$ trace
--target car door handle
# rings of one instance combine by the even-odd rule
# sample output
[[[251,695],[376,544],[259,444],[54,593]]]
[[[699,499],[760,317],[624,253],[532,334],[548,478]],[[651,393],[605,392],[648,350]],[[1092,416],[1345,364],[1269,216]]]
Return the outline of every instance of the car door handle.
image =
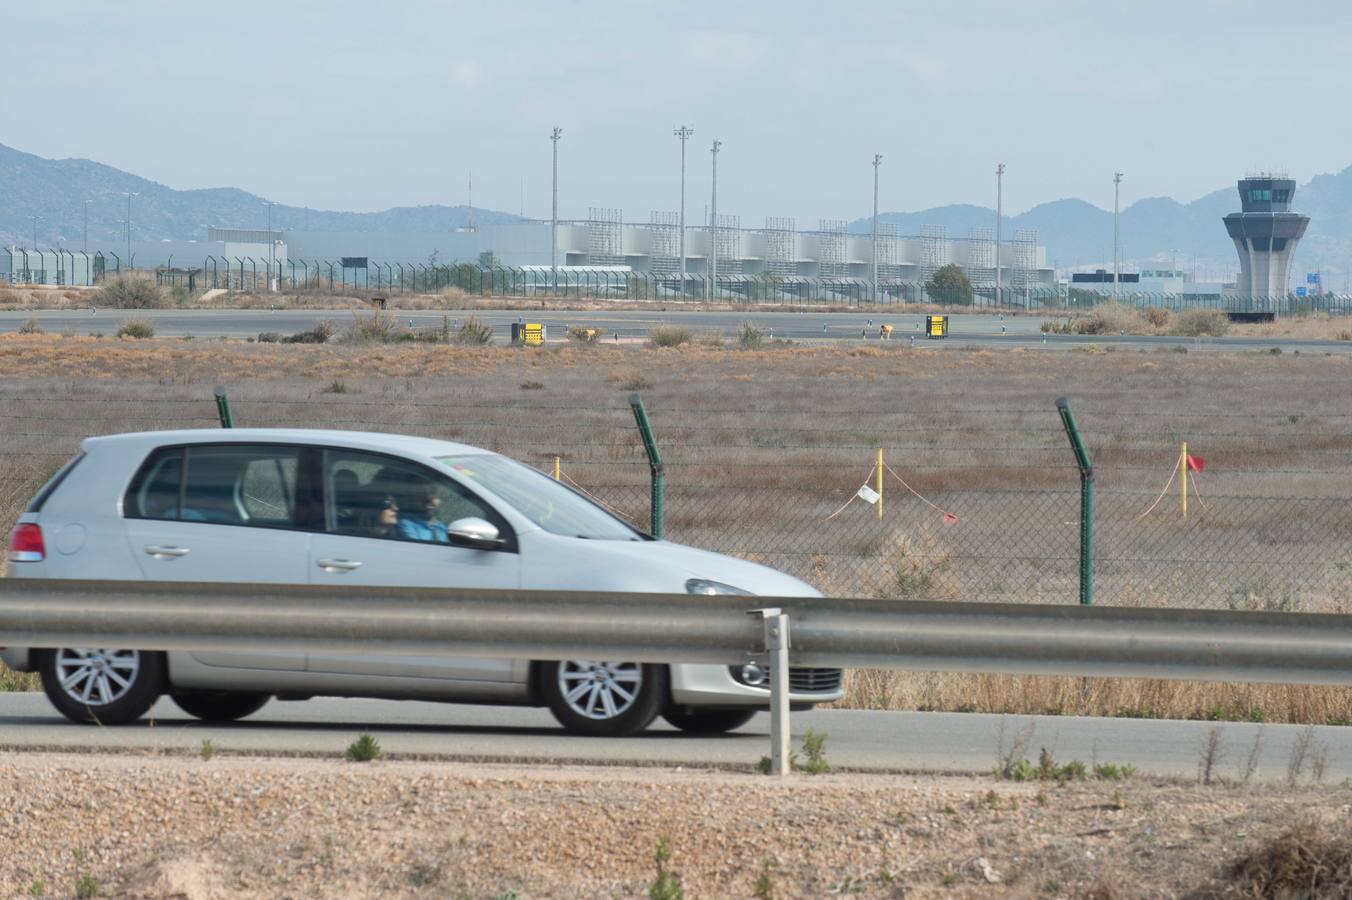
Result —
[[[340,573],[354,571],[360,568],[363,564],[359,561],[354,561],[343,559],[321,559],[316,562],[319,567],[327,572],[338,572]]]
[[[157,559],[168,559],[179,558],[185,556],[190,552],[189,548],[171,546],[149,545],[144,548],[146,553]]]

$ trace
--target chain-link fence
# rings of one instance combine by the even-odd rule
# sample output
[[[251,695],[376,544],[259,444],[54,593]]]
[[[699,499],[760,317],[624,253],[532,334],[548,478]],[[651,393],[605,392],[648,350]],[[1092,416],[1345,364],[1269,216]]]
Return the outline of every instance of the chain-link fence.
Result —
[[[695,405],[650,403],[647,409],[666,468],[666,538],[760,562],[802,577],[828,594],[928,599],[1077,603],[1080,568],[1080,475],[1051,397],[1043,408],[965,408],[958,412],[921,401],[876,408],[824,405],[805,396],[801,403],[768,408],[715,399]],[[1172,413],[1152,407],[1075,410],[1095,471],[1092,572],[1095,603],[1346,612],[1352,603],[1352,415],[1263,412],[1241,415]],[[586,406],[535,401],[444,401],[430,395],[367,399],[328,393],[279,398],[264,384],[246,385],[233,394],[235,426],[327,427],[420,434],[457,440],[506,453],[559,476],[642,529],[651,524],[649,469],[632,413],[622,399]],[[49,472],[70,456],[87,433],[217,426],[212,397],[199,386],[165,385],[153,407],[120,398],[114,384],[78,396],[7,391],[0,398],[0,448],[9,462],[0,481],[0,510],[7,525]]]
[[[865,278],[788,276],[772,273],[719,275],[713,285],[701,274],[678,275],[602,267],[561,267],[556,274],[548,266],[486,267],[471,263],[395,262],[356,257],[337,259],[294,259],[272,262],[265,258],[207,256],[201,268],[157,269],[156,278],[166,286],[185,286],[191,290],[222,289],[252,291],[269,290],[269,271],[277,291],[365,291],[384,294],[433,293],[453,289],[473,296],[684,301],[716,300],[724,303],[864,305],[924,304],[964,309],[990,309],[1072,313],[1113,301],[1137,308],[1176,311],[1200,308],[1255,314],[1352,313],[1352,295],[1333,294],[1253,296],[1224,293],[1174,293],[1142,292],[1125,287],[1117,294],[1056,284],[1001,288],[998,294],[992,284],[978,284],[957,292],[922,281],[886,281],[876,287]]]

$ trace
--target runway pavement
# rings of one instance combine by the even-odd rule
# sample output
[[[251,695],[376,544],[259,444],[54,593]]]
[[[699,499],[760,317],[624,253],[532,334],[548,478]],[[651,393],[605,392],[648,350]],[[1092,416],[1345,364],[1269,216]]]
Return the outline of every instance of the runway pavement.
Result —
[[[785,340],[815,344],[821,342],[870,342],[889,347],[922,347],[930,349],[1005,349],[1016,347],[1053,350],[1098,348],[1246,352],[1269,352],[1352,353],[1352,342],[1260,337],[1193,338],[1189,337],[1118,335],[1045,335],[1039,330],[1046,316],[959,314],[950,316],[950,333],[946,339],[928,339],[924,334],[924,315],[908,314],[801,312],[702,312],[656,308],[652,310],[544,311],[537,313],[503,310],[391,313],[410,326],[440,327],[446,315],[453,329],[472,316],[492,325],[496,342],[506,343],[512,322],[529,321],[545,324],[551,341],[564,340],[569,326],[600,328],[604,340],[630,343],[645,339],[652,328],[665,324],[683,325],[698,335],[716,335],[734,341],[745,322],[750,321],[763,331],[764,341]],[[134,316],[151,320],[159,337],[248,338],[267,331],[285,335],[310,329],[321,319],[333,320],[341,329],[354,315],[350,310],[129,310],[87,309],[0,312],[0,332],[14,332],[31,317],[47,332],[113,335],[120,321]],[[883,323],[893,325],[890,341],[880,338]]]

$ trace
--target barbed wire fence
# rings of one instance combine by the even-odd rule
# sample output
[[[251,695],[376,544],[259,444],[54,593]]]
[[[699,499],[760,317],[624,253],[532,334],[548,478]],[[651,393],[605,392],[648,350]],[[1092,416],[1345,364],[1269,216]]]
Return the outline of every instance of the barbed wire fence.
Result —
[[[873,409],[654,404],[647,409],[665,465],[665,537],[758,562],[792,573],[832,595],[1012,602],[1076,603],[1079,598],[1081,477],[1051,398],[1044,408],[967,409],[955,420],[944,407],[915,404]],[[1152,409],[1079,409],[1075,410],[1095,471],[1092,571],[1094,603],[1314,611],[1352,611],[1352,415],[1168,413]],[[417,434],[455,440],[505,453],[573,485],[642,530],[651,523],[649,467],[632,413],[623,401],[582,408],[552,403],[358,399],[335,395],[276,397],[265,386],[249,385],[232,393],[236,426],[340,428]],[[111,384],[106,397],[0,391],[0,449],[8,462],[0,481],[0,512],[6,531],[45,478],[91,433],[219,427],[211,395],[199,387],[170,386],[153,406],[116,397]],[[1184,442],[1197,467],[1181,465]]]

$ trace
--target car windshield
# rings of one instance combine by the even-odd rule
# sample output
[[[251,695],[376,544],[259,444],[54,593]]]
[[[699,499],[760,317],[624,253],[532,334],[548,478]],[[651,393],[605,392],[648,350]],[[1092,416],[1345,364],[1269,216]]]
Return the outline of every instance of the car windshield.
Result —
[[[506,502],[542,529],[557,535],[600,540],[642,540],[639,533],[619,519],[579,494],[532,468],[502,456],[482,454],[442,457],[438,460],[466,483],[478,484]]]

